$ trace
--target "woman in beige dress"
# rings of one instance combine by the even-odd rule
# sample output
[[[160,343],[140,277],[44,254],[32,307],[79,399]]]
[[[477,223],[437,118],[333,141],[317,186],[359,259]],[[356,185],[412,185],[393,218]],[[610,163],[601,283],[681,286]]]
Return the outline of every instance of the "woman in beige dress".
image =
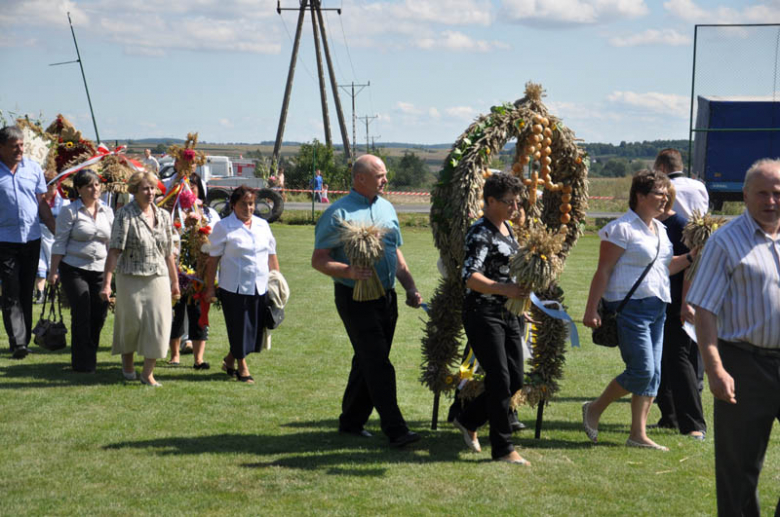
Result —
[[[122,365],[124,378],[133,381],[136,377],[133,359],[136,352],[145,357],[140,382],[147,386],[162,387],[152,376],[156,360],[167,356],[172,315],[171,300],[180,296],[177,271],[172,250],[172,225],[170,215],[153,204],[157,186],[157,178],[150,172],[137,172],[128,181],[128,192],[134,195],[134,200],[117,211],[113,224],[101,296],[107,300],[111,293],[111,280],[116,267],[116,304],[112,353],[122,355]]]

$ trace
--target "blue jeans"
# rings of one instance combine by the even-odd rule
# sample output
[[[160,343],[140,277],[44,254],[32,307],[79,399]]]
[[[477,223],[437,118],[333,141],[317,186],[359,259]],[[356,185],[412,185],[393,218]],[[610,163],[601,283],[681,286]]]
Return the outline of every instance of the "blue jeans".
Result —
[[[666,303],[655,296],[641,299],[630,299],[618,315],[617,319],[619,347],[626,368],[616,379],[620,386],[635,395],[656,397],[660,381],[664,326],[666,315]],[[607,303],[610,308],[616,309],[620,301]]]

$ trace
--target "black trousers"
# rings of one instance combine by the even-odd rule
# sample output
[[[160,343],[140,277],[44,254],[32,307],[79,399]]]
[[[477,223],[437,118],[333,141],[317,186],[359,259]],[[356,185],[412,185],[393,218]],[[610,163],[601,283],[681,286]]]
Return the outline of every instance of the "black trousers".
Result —
[[[102,300],[99,295],[104,279],[104,271],[90,271],[74,267],[61,261],[59,268],[59,272],[63,288],[71,306],[71,359],[73,371],[86,372],[96,371],[96,359],[101,333],[107,314],[108,303]]]
[[[697,344],[689,338],[680,321],[680,305],[670,304],[667,308],[667,316],[664,329],[664,339],[662,359],[661,380],[657,398],[657,402],[662,414],[661,426],[676,427],[683,434],[688,434],[694,431],[706,431],[707,427],[704,417],[699,386],[698,370],[702,361]]]
[[[759,516],[758,481],[775,418],[780,420],[780,351],[775,351],[775,355],[765,355],[753,345],[728,343],[721,340],[718,347],[724,368],[734,378],[737,404],[730,404],[715,398],[714,405],[714,423],[717,502],[719,516]],[[780,499],[774,515],[780,515]]]
[[[523,363],[521,343],[521,329],[517,317],[502,307],[488,307],[472,305],[464,307],[463,322],[468,340],[482,369],[485,373],[484,381],[485,391],[466,405],[458,417],[458,421],[469,430],[475,431],[486,422],[490,422],[490,432],[491,454],[495,460],[511,453],[514,449],[511,439],[512,434],[509,415],[511,397],[523,386]]]
[[[32,311],[33,291],[37,270],[41,241],[39,239],[27,243],[18,243],[0,242],[0,282],[2,282],[2,295],[0,302],[2,309],[4,326],[9,338],[10,350],[29,345],[32,326]]]
[[[396,294],[394,290],[387,290],[386,295],[378,300],[362,302],[353,301],[353,289],[335,282],[335,303],[348,335],[354,351],[351,369],[342,402],[342,412],[339,418],[339,428],[343,431],[358,431],[362,429],[374,408],[378,411],[383,432],[392,440],[407,433],[408,428],[397,403],[395,371],[389,357],[398,315]]]
[[[184,337],[186,327],[188,339],[193,341],[208,340],[208,327],[202,328],[198,324],[201,314],[200,303],[196,300],[188,299],[184,295],[173,307],[172,327],[170,337],[171,340]]]

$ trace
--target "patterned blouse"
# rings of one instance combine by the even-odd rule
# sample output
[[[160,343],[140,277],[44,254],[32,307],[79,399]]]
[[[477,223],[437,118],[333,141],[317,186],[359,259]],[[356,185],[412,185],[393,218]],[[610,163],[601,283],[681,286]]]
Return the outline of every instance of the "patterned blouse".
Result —
[[[153,228],[149,223],[135,200],[117,211],[112,227],[111,237],[109,247],[122,250],[115,272],[130,275],[148,276],[167,275],[167,269],[165,258],[172,254],[172,226],[170,214],[152,204],[157,223]]]
[[[487,219],[483,217],[474,223],[467,232],[465,239],[465,251],[464,264],[462,270],[462,280],[465,284],[475,271],[494,281],[504,283],[513,282],[510,274],[509,263],[511,256],[516,253],[519,247],[511,227],[505,222],[509,231],[509,235],[505,236]],[[485,306],[502,307],[507,300],[504,296],[480,293],[467,288],[464,306]]]

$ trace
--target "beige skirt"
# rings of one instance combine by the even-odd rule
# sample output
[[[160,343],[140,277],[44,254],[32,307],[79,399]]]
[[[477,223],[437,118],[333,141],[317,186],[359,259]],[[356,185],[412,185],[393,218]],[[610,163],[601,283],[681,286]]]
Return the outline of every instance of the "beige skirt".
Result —
[[[116,302],[112,354],[137,353],[146,358],[163,358],[167,356],[172,322],[172,308],[170,283],[168,276],[144,276],[116,274]]]

